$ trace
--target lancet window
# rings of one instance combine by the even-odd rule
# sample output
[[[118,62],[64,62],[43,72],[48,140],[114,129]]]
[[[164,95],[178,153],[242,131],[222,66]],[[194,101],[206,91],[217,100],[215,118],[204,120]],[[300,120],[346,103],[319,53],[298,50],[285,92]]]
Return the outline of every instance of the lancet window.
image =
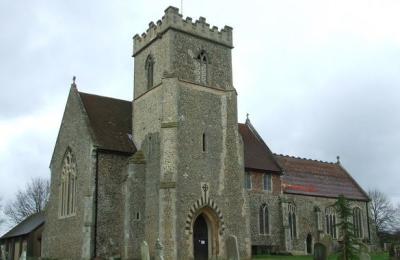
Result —
[[[260,234],[269,234],[269,215],[268,208],[266,204],[262,204],[259,210],[259,230]]]
[[[76,208],[77,200],[76,202],[77,182],[77,174],[76,176],[77,169],[76,162],[71,150],[69,148],[65,155],[63,162],[61,177],[60,188],[60,216],[63,217],[74,215],[76,212]]]
[[[153,87],[154,73],[154,60],[151,55],[149,55],[146,60],[145,67],[146,74],[147,88],[148,90],[152,88]]]
[[[296,208],[294,204],[293,203],[289,203],[288,206],[288,221],[289,226],[290,238],[293,239],[297,237],[297,227],[296,212]]]

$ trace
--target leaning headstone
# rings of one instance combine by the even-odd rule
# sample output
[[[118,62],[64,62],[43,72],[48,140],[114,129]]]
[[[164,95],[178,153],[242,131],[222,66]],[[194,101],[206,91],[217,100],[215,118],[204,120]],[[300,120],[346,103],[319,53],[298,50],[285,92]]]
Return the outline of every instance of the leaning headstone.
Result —
[[[392,244],[389,252],[390,260],[400,260],[400,245],[396,245]]]
[[[22,244],[22,252],[20,257],[19,260],[26,260],[27,258],[27,242],[25,239]]]
[[[156,249],[156,256],[155,260],[164,260],[163,253],[164,255],[163,251],[163,247],[164,248],[161,242],[158,237],[155,247]]]
[[[227,258],[229,260],[240,260],[238,245],[236,236],[232,235],[231,235],[227,238],[226,242]]]
[[[150,260],[149,249],[148,245],[146,241],[143,241],[141,244],[141,260]]]
[[[324,245],[326,249],[326,254],[328,255],[334,251],[333,248],[334,243],[333,242],[331,235],[327,234],[322,234],[320,239],[319,242],[320,243]]]
[[[316,243],[314,246],[314,260],[327,260],[327,250],[325,245],[321,243]]]

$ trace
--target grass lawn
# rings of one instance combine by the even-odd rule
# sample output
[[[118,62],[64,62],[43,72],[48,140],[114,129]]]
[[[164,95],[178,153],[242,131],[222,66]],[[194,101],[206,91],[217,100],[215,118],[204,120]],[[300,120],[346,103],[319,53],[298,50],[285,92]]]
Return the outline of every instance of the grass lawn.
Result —
[[[278,256],[274,255],[272,256],[257,256],[253,257],[253,259],[262,260],[313,260],[313,257],[311,256]],[[382,254],[372,254],[371,256],[371,260],[387,260],[389,259],[388,254]],[[335,255],[333,255],[329,257],[328,260],[335,260],[337,259]]]

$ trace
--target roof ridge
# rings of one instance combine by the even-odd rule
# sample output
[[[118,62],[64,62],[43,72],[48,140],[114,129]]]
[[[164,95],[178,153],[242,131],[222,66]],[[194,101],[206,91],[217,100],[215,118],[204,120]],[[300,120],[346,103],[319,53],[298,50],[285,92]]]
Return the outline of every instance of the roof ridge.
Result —
[[[128,100],[117,98],[112,97],[101,95],[95,94],[84,92],[78,91],[79,94],[89,95],[98,97],[103,98],[111,99],[119,101],[129,102],[133,102]]]
[[[337,164],[336,162],[332,162],[320,160],[308,158],[295,156],[285,154],[281,154],[273,153],[274,156],[288,157],[289,158],[303,160],[312,161],[321,163],[332,164]]]

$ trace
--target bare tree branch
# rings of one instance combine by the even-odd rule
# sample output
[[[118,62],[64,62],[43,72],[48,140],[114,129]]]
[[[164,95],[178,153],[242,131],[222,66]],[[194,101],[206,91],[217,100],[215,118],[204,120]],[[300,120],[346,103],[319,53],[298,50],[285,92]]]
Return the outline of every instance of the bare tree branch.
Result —
[[[19,223],[27,217],[35,213],[41,212],[45,207],[48,201],[49,196],[50,186],[49,180],[41,178],[35,178],[30,181],[26,186],[24,190],[20,190],[17,192],[15,200],[14,200],[7,204],[4,210],[4,214],[14,223]]]
[[[397,217],[396,210],[394,206],[386,195],[378,190],[374,189],[367,192],[371,200],[371,213],[372,219],[374,223],[378,234],[385,231],[395,230],[397,223]]]
[[[2,215],[0,214],[0,227],[4,224],[5,220],[4,220]],[[2,198],[0,195],[0,213],[2,211]],[[0,229],[1,231],[1,227]]]

